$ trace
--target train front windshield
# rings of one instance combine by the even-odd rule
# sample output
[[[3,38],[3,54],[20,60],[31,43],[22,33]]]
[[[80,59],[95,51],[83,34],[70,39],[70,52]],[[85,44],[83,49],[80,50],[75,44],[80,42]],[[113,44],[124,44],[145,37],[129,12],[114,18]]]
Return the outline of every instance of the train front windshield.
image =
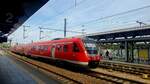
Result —
[[[93,41],[84,41],[84,45],[88,54],[92,56],[94,56],[98,54],[98,48],[96,47],[96,43]]]

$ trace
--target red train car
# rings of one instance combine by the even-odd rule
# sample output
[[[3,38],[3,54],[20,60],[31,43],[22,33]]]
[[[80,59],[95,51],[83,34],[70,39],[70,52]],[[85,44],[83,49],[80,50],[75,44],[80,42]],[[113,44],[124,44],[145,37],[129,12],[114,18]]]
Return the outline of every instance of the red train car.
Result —
[[[28,55],[28,56],[39,57],[48,58],[58,60],[65,61],[76,64],[85,65],[92,67],[96,67],[99,63],[100,59],[101,61],[101,56],[99,56],[98,49],[96,46],[96,43],[93,41],[88,39],[74,38],[64,38],[64,39],[48,41],[39,42],[31,43],[32,44],[19,45],[12,48],[12,50],[18,53]]]

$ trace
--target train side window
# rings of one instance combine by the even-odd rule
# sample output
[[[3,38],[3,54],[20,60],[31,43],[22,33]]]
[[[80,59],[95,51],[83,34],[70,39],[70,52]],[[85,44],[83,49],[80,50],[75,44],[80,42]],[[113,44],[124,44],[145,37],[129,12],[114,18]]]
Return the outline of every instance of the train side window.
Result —
[[[35,46],[35,51],[37,51],[39,47],[37,46]]]
[[[32,45],[31,50],[34,50],[34,47]]]
[[[60,48],[60,52],[63,52],[63,46],[61,44]]]
[[[61,50],[61,46],[58,46],[58,51],[61,52],[62,48]]]
[[[76,43],[73,43],[73,51],[75,52],[79,52],[79,49]]]
[[[43,51],[43,46],[41,44],[38,49],[41,51]]]
[[[45,48],[46,52],[48,50],[48,46],[46,44]]]
[[[47,51],[48,49],[47,45],[44,45],[43,48],[44,51]]]
[[[39,47],[40,52],[41,51],[43,51],[43,46],[41,44]]]
[[[36,50],[36,46],[32,46],[31,50]]]
[[[68,47],[69,46],[65,45],[63,47],[64,52],[67,52],[68,51]]]
[[[48,50],[46,49],[46,45],[43,45],[43,51],[44,51]]]

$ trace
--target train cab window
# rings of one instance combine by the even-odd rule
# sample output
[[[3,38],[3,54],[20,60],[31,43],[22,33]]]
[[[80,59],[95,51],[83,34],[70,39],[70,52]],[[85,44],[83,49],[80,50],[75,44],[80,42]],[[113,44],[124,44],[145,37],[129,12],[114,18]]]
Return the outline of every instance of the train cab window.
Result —
[[[73,43],[73,51],[75,52],[79,52],[79,49],[76,43]]]
[[[91,55],[92,56],[96,56],[98,54],[98,50],[99,51],[95,41],[91,39],[87,38],[85,39],[83,39],[85,50],[86,48],[87,53]]]
[[[84,44],[86,49],[88,53],[89,54],[94,56],[98,54],[98,47],[97,49],[96,44],[91,42],[92,43],[87,43],[89,42],[85,43]]]
[[[63,47],[64,52],[67,52],[68,51],[68,47],[69,46],[65,45]]]

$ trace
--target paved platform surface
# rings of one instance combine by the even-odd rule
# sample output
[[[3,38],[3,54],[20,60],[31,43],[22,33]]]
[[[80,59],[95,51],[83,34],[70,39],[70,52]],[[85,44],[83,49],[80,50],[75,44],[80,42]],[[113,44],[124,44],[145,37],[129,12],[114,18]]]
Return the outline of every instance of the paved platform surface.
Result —
[[[39,72],[39,71],[32,69],[34,68],[29,67],[26,65],[19,62],[17,62],[9,57],[9,56],[4,55],[2,51],[0,49],[0,84],[58,84],[59,82],[55,80],[52,79],[44,74]]]
[[[140,67],[145,67],[150,68],[150,65],[144,64],[133,63],[125,62],[116,61],[110,60],[102,60],[102,62],[117,63],[122,64],[132,65]]]

